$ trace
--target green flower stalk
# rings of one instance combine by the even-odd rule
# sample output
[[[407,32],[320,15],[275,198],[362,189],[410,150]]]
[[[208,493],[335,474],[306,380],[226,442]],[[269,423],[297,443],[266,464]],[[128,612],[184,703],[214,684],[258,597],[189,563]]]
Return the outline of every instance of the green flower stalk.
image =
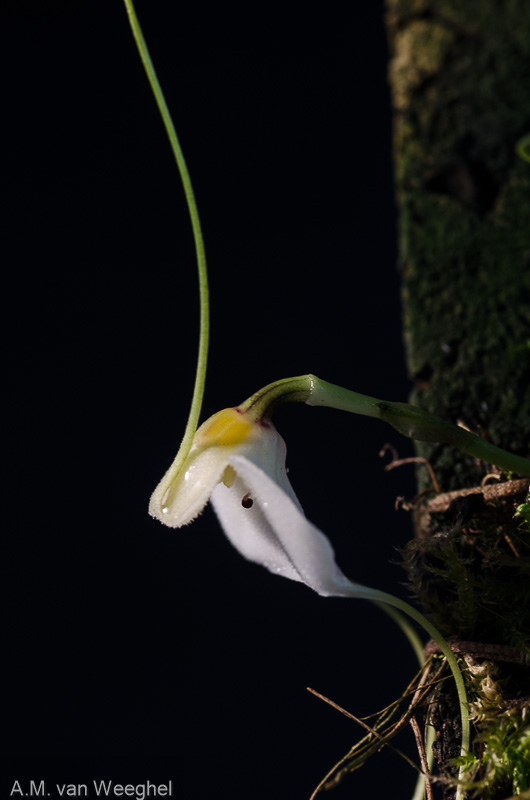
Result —
[[[206,256],[200,219],[191,180],[177,134],[151,59],[135,10],[132,0],[124,0],[132,31],[143,66],[164,124],[180,175],[189,211],[196,251],[200,302],[200,318],[199,341],[195,382],[190,410],[184,435],[176,458],[173,465],[172,479],[176,479],[179,471],[192,445],[193,438],[199,422],[205,382],[209,340],[209,295]]]
[[[310,375],[303,378],[311,387],[307,402],[311,406],[321,405],[340,409],[380,419],[387,422],[403,435],[421,441],[435,442],[452,446],[480,460],[499,467],[508,472],[513,472],[524,477],[530,477],[530,461],[500,448],[459,426],[450,423],[410,404],[380,400],[362,395],[339,387]]]

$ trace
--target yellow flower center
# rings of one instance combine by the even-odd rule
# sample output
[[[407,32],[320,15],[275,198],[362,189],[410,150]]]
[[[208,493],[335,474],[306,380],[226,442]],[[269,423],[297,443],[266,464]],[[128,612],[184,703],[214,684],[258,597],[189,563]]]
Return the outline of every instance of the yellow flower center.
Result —
[[[246,439],[251,431],[253,423],[247,420],[243,414],[234,408],[226,408],[215,414],[202,425],[197,432],[195,440],[196,445],[201,448],[216,446],[231,446],[238,445]]]

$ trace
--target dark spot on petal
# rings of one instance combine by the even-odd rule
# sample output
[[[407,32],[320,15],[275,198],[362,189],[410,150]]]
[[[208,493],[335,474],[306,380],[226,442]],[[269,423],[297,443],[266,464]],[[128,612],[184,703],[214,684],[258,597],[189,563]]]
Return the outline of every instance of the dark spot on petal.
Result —
[[[250,493],[247,493],[242,499],[241,503],[244,508],[248,509],[252,507],[253,505],[253,500],[250,495]]]

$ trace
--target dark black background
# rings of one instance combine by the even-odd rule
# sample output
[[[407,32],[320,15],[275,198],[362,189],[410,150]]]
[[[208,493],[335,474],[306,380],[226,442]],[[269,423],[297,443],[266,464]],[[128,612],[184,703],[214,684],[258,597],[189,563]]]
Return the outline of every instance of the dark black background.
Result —
[[[308,798],[311,789],[360,734],[354,724],[305,692],[310,685],[360,716],[387,705],[415,672],[414,658],[402,636],[379,610],[362,601],[325,599],[244,561],[227,543],[209,507],[199,521],[184,530],[166,530],[145,513],[150,494],[176,452],[185,422],[193,383],[199,321],[193,243],[178,174],[120,2],[29,2],[21,0],[2,10],[3,200],[5,350],[7,362],[5,542],[9,597],[6,640],[7,780],[81,781],[112,777],[123,782],[173,781],[175,797]],[[408,391],[401,337],[383,4],[277,5],[138,2],[138,11],[188,161],[204,226],[212,292],[212,339],[204,416],[241,401],[271,380],[310,371],[328,380],[382,398],[405,400]],[[294,406],[280,410],[275,421],[288,443],[290,476],[308,516],[331,536],[341,568],[354,579],[407,597],[396,549],[411,533],[407,516],[394,511],[395,495],[414,493],[410,468],[386,474],[377,452],[387,440],[409,455],[411,445],[381,423],[330,410]],[[385,753],[329,797],[409,797],[415,774],[392,753]]]

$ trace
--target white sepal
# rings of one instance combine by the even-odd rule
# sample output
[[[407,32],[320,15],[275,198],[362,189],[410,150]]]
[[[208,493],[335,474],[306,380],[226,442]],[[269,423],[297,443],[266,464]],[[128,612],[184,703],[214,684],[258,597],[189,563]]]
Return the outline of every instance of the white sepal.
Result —
[[[222,479],[227,463],[227,447],[206,448],[195,456],[192,452],[178,485],[178,489],[171,501],[166,506],[166,499],[171,489],[164,477],[152,495],[149,506],[149,513],[168,526],[176,528],[190,523],[200,514],[208,502],[215,487]]]
[[[282,462],[275,462],[274,479],[246,457],[232,454],[227,461],[237,474],[236,482],[229,488],[219,483],[212,495],[212,503],[227,536],[235,547],[248,559],[262,565],[272,572],[304,583],[321,595],[328,596],[367,596],[372,590],[348,580],[336,565],[333,549],[327,537],[305,517],[287,478]]]

